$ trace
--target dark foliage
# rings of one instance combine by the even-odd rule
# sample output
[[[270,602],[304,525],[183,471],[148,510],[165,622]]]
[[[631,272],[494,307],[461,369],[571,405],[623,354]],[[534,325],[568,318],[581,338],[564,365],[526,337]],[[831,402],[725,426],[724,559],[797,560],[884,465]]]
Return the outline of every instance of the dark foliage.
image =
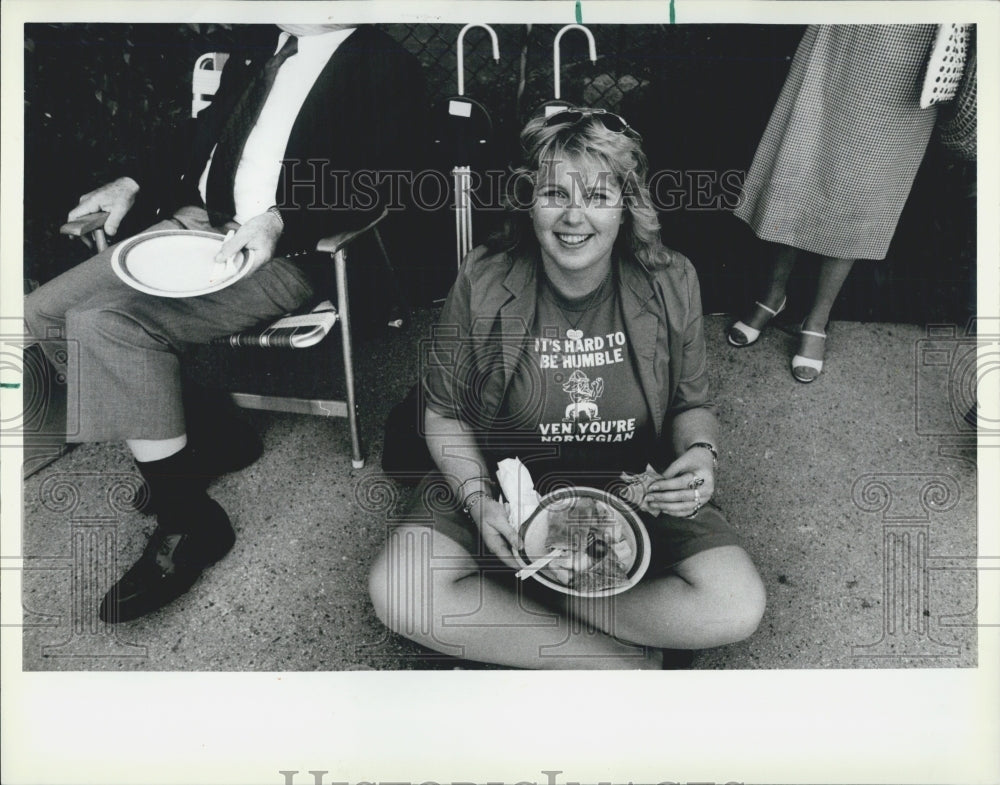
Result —
[[[178,129],[188,121],[191,104],[191,68],[197,56],[207,51],[231,49],[236,31],[225,25],[78,24],[30,24],[25,26],[25,275],[44,281],[50,279],[85,256],[85,249],[57,235],[57,228],[82,194],[121,175],[126,162],[135,156],[149,155],[155,159],[174,146]],[[139,229],[150,217],[139,213],[129,217],[122,231]],[[269,28],[251,29],[250,35],[267,35]]]

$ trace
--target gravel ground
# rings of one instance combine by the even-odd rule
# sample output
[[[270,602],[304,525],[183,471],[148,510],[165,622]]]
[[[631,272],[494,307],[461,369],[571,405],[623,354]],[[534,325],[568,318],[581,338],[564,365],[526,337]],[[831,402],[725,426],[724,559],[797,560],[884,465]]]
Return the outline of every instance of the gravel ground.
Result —
[[[787,370],[795,345],[792,327],[769,328],[755,347],[736,351],[724,342],[728,316],[707,317],[709,357],[723,433],[717,501],[739,531],[766,584],[769,608],[757,633],[742,643],[696,654],[695,669],[886,668],[975,667],[977,588],[971,561],[977,549],[977,486],[974,430],[960,418],[970,403],[937,358],[962,352],[962,340],[912,325],[832,323],[826,371],[814,385],[798,385]],[[367,568],[385,538],[387,514],[405,501],[409,491],[388,481],[380,471],[381,422],[416,377],[416,343],[434,320],[434,310],[419,311],[403,331],[370,339],[360,349],[359,393],[368,461],[361,471],[350,466],[345,420],[256,412],[244,414],[262,433],[267,450],[257,464],[213,483],[210,493],[229,511],[239,538],[231,554],[204,574],[190,593],[153,615],[113,628],[99,624],[95,613],[104,588],[139,555],[155,520],[113,509],[113,486],[134,480],[134,468],[122,444],[82,445],[23,482],[23,666],[25,670],[190,671],[301,671],[484,668],[474,663],[440,658],[384,629],[373,614],[365,589]]]

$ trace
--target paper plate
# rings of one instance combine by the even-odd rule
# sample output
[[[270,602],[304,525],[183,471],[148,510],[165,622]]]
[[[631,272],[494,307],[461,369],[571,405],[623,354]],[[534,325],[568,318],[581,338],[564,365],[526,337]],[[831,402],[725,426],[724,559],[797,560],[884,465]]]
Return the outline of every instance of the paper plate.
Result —
[[[521,527],[522,548],[514,554],[523,568],[546,556],[559,547],[563,553],[532,574],[532,578],[557,591],[576,596],[598,597],[618,594],[636,585],[646,572],[650,561],[650,539],[645,526],[634,509],[620,499],[604,491],[586,487],[567,487],[542,496],[538,507]]]
[[[135,289],[154,296],[178,298],[199,296],[226,288],[245,276],[251,269],[249,254],[243,251],[238,252],[228,272],[224,265],[215,263],[213,259],[223,242],[223,236],[209,232],[180,230],[163,230],[138,235],[118,245],[112,255],[111,262],[114,271],[123,282]]]

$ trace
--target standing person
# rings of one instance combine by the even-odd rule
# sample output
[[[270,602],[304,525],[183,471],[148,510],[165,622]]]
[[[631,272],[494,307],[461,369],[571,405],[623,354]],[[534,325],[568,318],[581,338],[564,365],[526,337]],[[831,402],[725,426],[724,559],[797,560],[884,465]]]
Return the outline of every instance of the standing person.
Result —
[[[727,644],[752,634],[764,610],[762,582],[732,528],[711,501],[716,486],[717,420],[709,400],[700,293],[694,268],[685,257],[663,247],[646,185],[647,165],[638,134],[619,116],[599,110],[573,109],[529,122],[520,135],[526,161],[513,178],[526,192],[514,194],[506,232],[469,254],[445,304],[433,342],[424,382],[426,439],[438,470],[420,484],[408,518],[390,532],[386,547],[373,566],[369,586],[377,615],[393,630],[435,650],[471,659],[524,668],[660,668],[664,649],[687,650]],[[612,490],[624,472],[642,472],[650,463],[658,470],[639,509],[652,541],[652,564],[639,584],[618,595],[585,601],[515,580],[517,538],[493,486],[496,461],[516,455],[527,466],[539,493],[568,484]],[[546,433],[592,434],[595,423],[602,437],[551,443]],[[616,346],[597,362],[597,344]]]
[[[107,210],[106,233],[114,235],[145,181],[166,219],[150,228],[235,233],[223,243],[216,260],[223,260],[243,249],[252,251],[252,272],[227,288],[204,296],[176,299],[155,297],[133,290],[116,277],[110,263],[113,246],[44,285],[25,299],[25,318],[29,333],[40,338],[63,337],[78,349],[61,356],[51,339],[43,342],[50,361],[66,370],[70,400],[68,430],[78,442],[125,440],[146,483],[158,524],[142,556],[103,598],[99,613],[104,622],[128,621],[161,607],[189,589],[204,568],[228,553],[236,537],[226,511],[206,493],[208,478],[246,465],[260,454],[259,440],[231,428],[189,433],[178,356],[185,344],[203,344],[293,311],[314,296],[313,272],[292,254],[313,250],[321,237],[356,226],[381,209],[366,190],[364,210],[355,205],[345,177],[332,187],[331,177],[355,171],[399,170],[406,166],[412,118],[419,115],[423,85],[419,64],[387,35],[373,28],[341,25],[280,25],[281,31],[267,51],[236,52],[228,61],[213,103],[199,114],[192,140],[180,162],[150,161],[144,174],[122,177],[82,197],[68,219]]]
[[[787,280],[802,250],[820,256],[817,292],[800,328],[801,341],[790,367],[796,381],[813,382],[823,370],[827,323],[834,302],[856,259],[884,259],[932,132],[937,108],[919,108],[921,84],[937,25],[815,25],[807,28],[746,179],[740,204],[734,213],[771,247],[766,289],[748,317],[732,326],[727,337],[732,346],[745,347],[755,343],[767,322],[785,308]]]

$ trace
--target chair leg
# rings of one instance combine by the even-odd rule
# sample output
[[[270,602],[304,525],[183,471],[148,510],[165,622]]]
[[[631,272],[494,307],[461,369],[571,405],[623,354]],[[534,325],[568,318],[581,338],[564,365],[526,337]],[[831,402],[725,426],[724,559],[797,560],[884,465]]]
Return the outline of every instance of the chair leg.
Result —
[[[373,233],[380,251],[381,257],[389,274],[389,278],[397,303],[402,314],[409,315],[412,309],[409,301],[401,287],[395,270],[386,249],[378,227],[373,227]],[[389,323],[391,326],[402,327],[402,318],[398,318]]]
[[[361,448],[355,394],[351,326],[348,297],[346,266],[346,250],[342,248],[336,252],[334,256],[336,283],[338,292],[338,309],[340,314],[342,346],[345,379],[347,414],[352,446],[352,466],[357,469],[363,468],[364,464]]]

